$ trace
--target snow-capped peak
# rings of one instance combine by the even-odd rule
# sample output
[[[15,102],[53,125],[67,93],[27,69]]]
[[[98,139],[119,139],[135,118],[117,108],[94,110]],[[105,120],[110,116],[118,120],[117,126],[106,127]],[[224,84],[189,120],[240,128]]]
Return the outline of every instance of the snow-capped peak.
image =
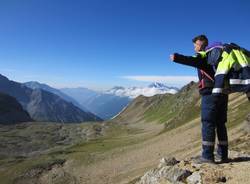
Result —
[[[152,88],[170,88],[165,85],[161,83],[155,82],[151,84],[147,87]]]
[[[115,86],[110,90],[124,90],[125,88],[121,86]]]
[[[126,88],[118,86],[115,87],[103,93],[108,94],[112,94],[118,96],[124,97],[135,98],[140,95],[148,96],[153,96],[157,94],[162,94],[169,93],[174,94],[178,92],[178,89],[173,87],[169,87],[161,83],[159,83],[155,82],[146,87],[132,87]]]

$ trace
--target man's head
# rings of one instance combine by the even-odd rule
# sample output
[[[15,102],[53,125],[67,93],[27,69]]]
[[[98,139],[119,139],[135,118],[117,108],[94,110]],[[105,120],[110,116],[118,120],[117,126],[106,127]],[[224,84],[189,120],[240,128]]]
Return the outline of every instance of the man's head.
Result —
[[[195,52],[197,52],[204,51],[205,49],[208,45],[208,40],[206,36],[204,35],[199,35],[195,37],[192,39],[192,40],[194,44],[194,48]]]

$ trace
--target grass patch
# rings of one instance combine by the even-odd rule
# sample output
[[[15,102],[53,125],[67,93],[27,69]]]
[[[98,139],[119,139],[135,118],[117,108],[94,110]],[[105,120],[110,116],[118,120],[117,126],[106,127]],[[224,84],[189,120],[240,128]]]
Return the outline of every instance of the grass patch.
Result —
[[[52,165],[57,164],[62,164],[65,162],[65,158],[63,158],[59,156],[56,157],[47,155],[43,155],[35,158],[20,159],[12,158],[7,159],[3,161],[2,159],[1,164],[1,168],[0,173],[1,183],[7,184],[11,184],[19,177],[23,175],[33,169],[48,170]]]
[[[88,142],[79,143],[74,145],[68,149],[67,150],[68,154],[67,157],[73,159],[77,160],[78,164],[83,164],[88,165],[98,160],[102,159],[103,154],[111,150],[119,148],[124,148],[124,147],[139,143],[140,142],[145,141],[145,135],[144,137],[142,136],[136,139],[134,135],[142,133],[142,129],[132,129],[125,126],[117,125],[112,125],[110,126],[106,136],[88,141]]]
[[[234,128],[234,127],[239,125],[244,122],[245,119],[246,121],[246,117],[250,112],[250,102],[246,101],[242,103],[232,107],[229,106],[228,113],[228,120],[227,127],[231,129]]]

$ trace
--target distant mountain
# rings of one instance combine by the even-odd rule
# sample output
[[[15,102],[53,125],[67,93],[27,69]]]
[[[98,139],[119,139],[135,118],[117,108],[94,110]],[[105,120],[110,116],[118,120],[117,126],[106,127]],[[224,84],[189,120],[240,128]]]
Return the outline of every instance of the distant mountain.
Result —
[[[61,88],[60,91],[61,91],[65,94],[73,98],[74,99],[83,106],[90,110],[91,112],[91,109],[86,106],[85,103],[85,102],[94,97],[100,94],[101,93],[87,88],[80,87],[78,88]]]
[[[35,89],[41,89],[45,91],[47,91],[59,96],[60,97],[65,100],[72,103],[76,106],[83,110],[83,111],[88,112],[90,111],[85,107],[81,105],[75,100],[71,97],[67,95],[61,91],[57,89],[53,88],[46,84],[43,84],[35,81],[32,81],[28,82],[22,83],[26,86],[34,90]]]
[[[169,87],[161,83],[153,83],[146,87],[134,87],[126,88],[118,86],[111,89],[104,93],[111,94],[118,96],[133,98],[135,98],[141,95],[149,97],[158,94],[164,94],[168,93],[173,94],[177,93],[179,91],[178,88],[173,87]]]
[[[122,97],[111,94],[102,94],[101,92],[101,94],[94,96],[86,101],[84,103],[89,109],[103,119],[105,119],[106,120],[111,118],[117,114],[132,101],[132,99],[128,97]]]
[[[85,88],[64,88],[59,90],[63,91],[62,92],[73,98],[77,101],[83,106],[84,106],[92,112],[98,116],[105,120],[109,119],[119,113],[121,109],[122,109],[132,100],[127,97],[122,97],[111,94],[107,94],[102,92],[99,92]]]
[[[24,122],[32,121],[32,120],[29,115],[22,107],[15,98],[3,93],[0,93],[0,124],[14,124]]]
[[[61,89],[62,92],[73,98],[77,101],[83,106],[87,107],[90,111],[94,113],[103,119],[107,120],[115,116],[124,108],[135,98],[140,95],[148,96],[152,96],[158,94],[163,94],[167,93],[174,94],[179,90],[177,88],[169,87],[163,84],[159,83],[153,83],[146,87],[135,87],[125,88],[120,86],[116,86],[109,90],[101,92],[94,91],[86,88],[67,88]]]
[[[101,120],[100,118],[91,113],[82,111],[81,109],[75,106],[71,103],[66,101],[59,96],[41,89],[37,89],[33,90],[34,89],[29,88],[22,84],[17,82],[11,81],[4,76],[0,75],[0,91],[9,95],[16,98],[21,104],[25,110],[27,110],[33,120],[38,121],[61,122],[69,123],[78,122],[93,121],[97,121]]]

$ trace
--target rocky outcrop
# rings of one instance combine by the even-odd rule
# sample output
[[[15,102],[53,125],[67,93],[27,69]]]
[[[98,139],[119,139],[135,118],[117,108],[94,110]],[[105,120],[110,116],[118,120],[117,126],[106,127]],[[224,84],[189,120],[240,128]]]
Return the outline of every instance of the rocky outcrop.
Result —
[[[136,184],[185,184],[183,183],[192,184],[199,184],[206,183],[204,184],[221,183],[225,183],[230,180],[234,177],[229,171],[234,169],[234,164],[240,168],[240,164],[244,163],[244,167],[249,166],[246,168],[250,168],[250,155],[243,153],[234,151],[230,151],[230,156],[231,160],[229,163],[219,164],[198,164],[194,162],[191,158],[184,160],[179,161],[174,158],[162,158],[157,168],[155,168],[145,173]]]

